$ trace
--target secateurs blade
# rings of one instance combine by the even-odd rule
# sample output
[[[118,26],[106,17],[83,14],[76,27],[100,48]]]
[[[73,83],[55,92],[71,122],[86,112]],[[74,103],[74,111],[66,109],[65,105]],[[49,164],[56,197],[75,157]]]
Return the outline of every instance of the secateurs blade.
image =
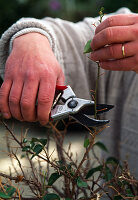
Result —
[[[57,120],[66,118],[70,116],[76,120],[80,123],[88,127],[95,127],[102,126],[110,122],[108,121],[110,120],[101,120],[95,119],[92,117],[95,113],[95,102],[90,100],[80,99],[82,98],[77,98],[75,94],[70,86],[56,86],[55,98],[54,100],[50,118],[53,120]],[[108,111],[114,107],[113,105],[101,104],[97,104],[96,106],[96,110],[97,110],[96,114],[100,114]]]

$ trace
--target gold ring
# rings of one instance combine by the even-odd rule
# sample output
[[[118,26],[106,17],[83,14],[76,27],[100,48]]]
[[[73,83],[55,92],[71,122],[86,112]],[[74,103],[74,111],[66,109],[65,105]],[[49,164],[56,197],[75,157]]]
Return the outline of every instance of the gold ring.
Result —
[[[122,51],[123,59],[125,56],[125,49],[123,43],[122,45]]]

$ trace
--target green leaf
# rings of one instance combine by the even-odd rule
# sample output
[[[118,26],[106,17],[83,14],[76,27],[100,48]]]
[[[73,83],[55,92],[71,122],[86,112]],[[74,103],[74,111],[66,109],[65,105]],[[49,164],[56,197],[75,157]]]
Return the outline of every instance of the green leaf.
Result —
[[[35,142],[33,143],[38,142],[39,142],[39,139],[37,138],[32,138],[31,142]]]
[[[130,188],[126,189],[127,198],[128,197],[134,197],[134,196]]]
[[[52,173],[48,181],[48,185],[50,186],[53,185],[53,184],[58,178],[62,176],[62,175],[57,172],[53,173]]]
[[[89,170],[86,176],[86,179],[90,178],[94,173],[102,170],[103,168],[103,166],[101,165],[98,166]]]
[[[47,139],[39,139],[39,141],[44,147],[47,143]]]
[[[92,40],[89,40],[86,44],[84,48],[84,52],[82,53],[86,54],[84,53],[88,53],[92,52],[91,44]]]
[[[97,146],[104,151],[108,152],[108,151],[105,145],[101,142],[97,142],[93,145],[96,146]]]
[[[43,146],[39,144],[38,144],[34,146],[33,150],[36,154],[37,155],[43,150]]]
[[[5,192],[0,192],[0,198],[5,199],[11,199],[12,197],[7,194],[3,193]]]
[[[57,194],[51,193],[47,194],[46,194],[43,199],[46,200],[60,200],[60,198]]]
[[[84,148],[87,148],[88,147],[90,143],[89,138],[86,138],[84,142]]]
[[[117,164],[118,166],[119,162],[116,158],[112,157],[108,157],[106,161],[106,164]]]
[[[42,138],[38,139],[40,138],[32,138],[31,142],[36,143],[34,142],[38,142],[41,143],[44,147],[47,143],[47,139]]]
[[[28,140],[25,138],[23,139],[23,143],[27,143]]]
[[[31,159],[32,159],[36,156],[43,150],[43,146],[39,144],[37,144],[37,146],[36,144],[32,150],[36,153],[32,155]]]
[[[12,186],[11,186],[6,189],[6,193],[10,196],[11,196],[16,192],[16,188],[15,188]]]
[[[106,166],[105,171],[105,176],[102,178],[105,179],[107,181],[111,180],[113,177],[113,175],[109,167]]]
[[[22,148],[22,151],[25,152],[29,150],[30,150],[30,146],[26,146]]]
[[[86,182],[84,182],[79,176],[77,179],[77,186],[83,188],[81,187],[86,188],[88,186]]]
[[[30,142],[29,144],[31,149],[33,149],[35,145],[35,142],[31,141]]]
[[[122,200],[123,199],[120,195],[116,195],[115,197],[114,195],[114,200]]]
[[[72,200],[69,198],[65,198],[65,200]]]
[[[25,154],[21,154],[21,157],[20,158],[22,159],[26,157],[26,155]]]

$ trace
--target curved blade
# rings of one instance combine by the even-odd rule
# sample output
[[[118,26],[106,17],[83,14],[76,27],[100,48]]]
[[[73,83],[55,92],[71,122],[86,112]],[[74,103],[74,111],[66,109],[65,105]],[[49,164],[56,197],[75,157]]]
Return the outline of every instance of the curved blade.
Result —
[[[96,114],[95,113],[95,111],[94,104],[89,104],[91,105],[88,105],[82,108],[79,112],[79,114],[92,115]],[[97,104],[96,108],[97,110],[97,114],[100,114],[108,111],[114,107],[113,105],[101,104]]]
[[[97,104],[96,108],[97,110],[97,114],[103,113],[108,111],[112,109],[113,107],[114,109],[114,105],[101,104]]]
[[[83,125],[87,126],[88,127],[95,127],[102,126],[110,122],[108,121],[110,120],[98,120],[91,118],[84,114],[79,114],[81,113],[72,115],[70,115],[80,123]]]

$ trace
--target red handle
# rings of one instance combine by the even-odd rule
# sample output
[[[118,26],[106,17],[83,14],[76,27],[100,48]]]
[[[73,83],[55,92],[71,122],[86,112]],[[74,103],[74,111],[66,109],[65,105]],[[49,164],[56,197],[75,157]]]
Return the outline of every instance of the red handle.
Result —
[[[62,91],[68,88],[66,87],[68,86],[64,86],[56,85],[56,90],[61,90]]]

